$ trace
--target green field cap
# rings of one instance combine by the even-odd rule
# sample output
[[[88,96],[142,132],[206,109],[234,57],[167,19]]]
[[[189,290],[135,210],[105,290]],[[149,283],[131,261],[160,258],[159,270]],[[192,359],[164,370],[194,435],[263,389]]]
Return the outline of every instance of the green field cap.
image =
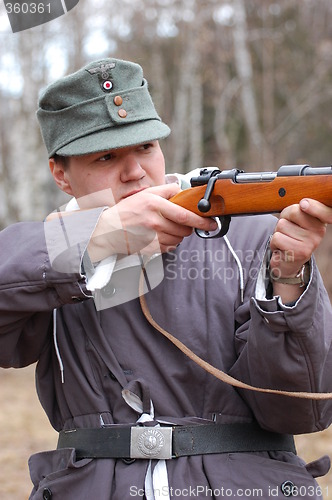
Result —
[[[148,90],[148,83],[143,77],[143,70],[138,64],[116,59],[104,59],[92,63],[72,74],[58,80],[47,87],[40,97],[37,116],[49,157],[56,153],[65,156],[73,156],[87,154],[130,146],[164,138],[169,135],[170,131],[169,127],[163,123],[157,113]]]

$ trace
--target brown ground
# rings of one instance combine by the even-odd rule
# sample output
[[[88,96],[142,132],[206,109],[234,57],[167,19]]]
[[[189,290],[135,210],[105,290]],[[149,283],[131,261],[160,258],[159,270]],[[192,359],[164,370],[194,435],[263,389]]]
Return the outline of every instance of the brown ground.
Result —
[[[40,451],[55,448],[57,437],[55,432],[51,427],[39,404],[34,388],[34,366],[18,370],[0,370],[0,500],[26,500],[31,490],[31,484],[28,473],[27,462],[29,456],[33,453]],[[321,433],[296,437],[298,453],[308,462],[325,454],[329,454],[332,458],[332,427]],[[332,499],[332,470],[326,477],[318,480],[324,494],[324,500]]]

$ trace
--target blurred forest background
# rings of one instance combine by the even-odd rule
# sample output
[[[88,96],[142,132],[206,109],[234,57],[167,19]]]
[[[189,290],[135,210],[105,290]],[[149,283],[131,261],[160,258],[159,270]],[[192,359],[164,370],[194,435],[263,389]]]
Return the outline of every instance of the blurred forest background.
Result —
[[[35,117],[38,95],[41,89],[51,81],[100,57],[111,56],[139,62],[143,67],[159,113],[172,129],[172,135],[162,144],[166,157],[168,171],[184,172],[201,166],[216,165],[222,168],[241,168],[247,171],[275,170],[282,164],[308,163],[313,166],[329,165],[332,161],[332,1],[326,0],[80,0],[79,4],[65,16],[39,27],[19,33],[0,32],[0,229],[17,221],[42,219],[65,200],[55,187],[48,170],[48,162]],[[332,276],[329,263],[332,247],[332,233],[329,228],[328,236],[317,254],[318,263],[329,292],[332,297]],[[325,433],[321,443],[332,452],[331,433]],[[8,403],[8,394],[0,384],[0,399]],[[13,402],[12,406],[15,416],[25,417]],[[303,451],[311,452],[316,447],[302,443]],[[4,9],[0,14],[0,27],[6,16]],[[3,382],[7,381],[8,373],[0,372]],[[9,465],[5,455],[0,463]],[[23,378],[15,378],[16,383],[24,383]]]
[[[17,221],[40,219],[64,201],[56,189],[48,170],[48,162],[35,116],[39,91],[49,82],[99,57],[112,56],[137,61],[143,66],[159,113],[172,129],[172,134],[163,144],[169,171],[183,172],[204,165],[216,165],[222,168],[238,167],[247,171],[276,170],[281,164],[308,163],[313,166],[328,165],[332,162],[332,1],[322,0],[80,0],[79,5],[63,17],[36,28],[13,34],[1,34],[0,61],[0,228]],[[332,293],[332,277],[328,276],[329,259],[332,243],[329,237],[318,257],[328,290]]]

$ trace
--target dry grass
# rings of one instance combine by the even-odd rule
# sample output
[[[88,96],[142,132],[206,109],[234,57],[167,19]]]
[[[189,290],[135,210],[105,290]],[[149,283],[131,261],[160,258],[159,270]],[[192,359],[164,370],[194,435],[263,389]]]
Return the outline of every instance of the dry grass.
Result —
[[[28,473],[27,462],[28,458],[31,454],[42,450],[53,449],[56,445],[57,435],[50,425],[38,401],[34,388],[34,366],[19,370],[6,370],[0,369],[0,464],[0,496],[1,500],[27,499],[32,487]],[[332,454],[332,427],[322,433],[297,437],[297,446],[299,454],[307,461],[313,460],[324,454]],[[320,479],[319,483],[324,490],[324,500],[332,497],[332,471],[325,477]]]
[[[34,366],[18,370],[0,370],[0,430],[0,496],[1,500],[27,499],[32,488],[27,465],[28,458],[32,453],[56,447],[57,435],[50,425],[41,407],[34,389]]]

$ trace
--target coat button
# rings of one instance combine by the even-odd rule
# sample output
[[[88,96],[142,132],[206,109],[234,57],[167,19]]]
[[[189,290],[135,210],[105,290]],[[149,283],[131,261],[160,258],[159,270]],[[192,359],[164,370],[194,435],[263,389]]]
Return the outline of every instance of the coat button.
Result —
[[[44,488],[43,493],[43,500],[50,500],[52,497],[52,493],[50,489],[48,488]]]
[[[108,284],[103,289],[102,287],[101,293],[103,297],[112,297],[114,295],[116,291],[114,287]]]
[[[136,459],[135,458],[129,459],[131,458],[124,458],[126,459],[122,459],[122,462],[126,465],[130,465],[136,461]]]
[[[123,101],[122,97],[118,95],[119,96],[115,96],[113,100],[115,105],[118,106],[122,105]]]
[[[287,480],[281,484],[281,490],[284,496],[288,497],[293,496],[293,494],[296,488],[293,482],[289,480]]]

